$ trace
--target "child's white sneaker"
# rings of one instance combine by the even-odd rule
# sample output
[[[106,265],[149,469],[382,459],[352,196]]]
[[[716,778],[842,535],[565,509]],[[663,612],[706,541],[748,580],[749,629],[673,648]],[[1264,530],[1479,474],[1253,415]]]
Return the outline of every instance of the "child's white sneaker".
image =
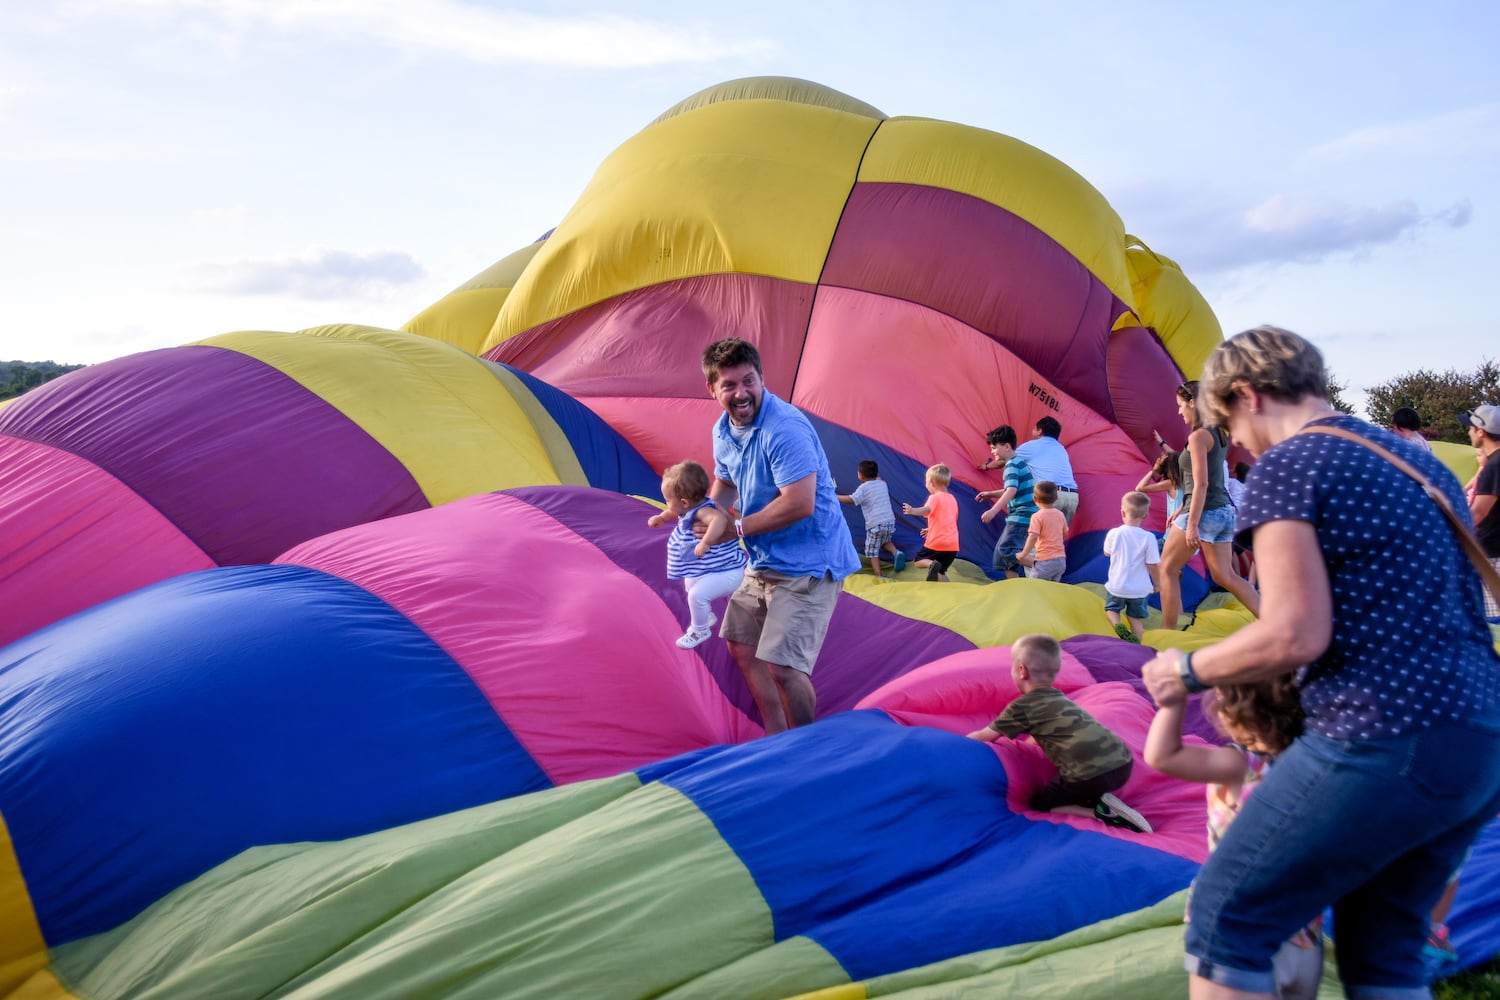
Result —
[[[1111,793],[1104,793],[1095,807],[1095,817],[1107,825],[1131,829],[1143,833],[1153,833],[1152,827],[1142,814],[1128,805]]]
[[[685,634],[676,640],[676,646],[685,649],[693,649],[709,638],[713,632],[711,626],[705,626],[701,628],[690,627]]]

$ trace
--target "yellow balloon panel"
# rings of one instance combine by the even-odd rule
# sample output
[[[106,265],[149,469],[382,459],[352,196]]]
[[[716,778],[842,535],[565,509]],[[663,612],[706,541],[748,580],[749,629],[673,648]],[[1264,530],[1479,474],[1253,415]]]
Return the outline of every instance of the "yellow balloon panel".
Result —
[[[1142,245],[1132,245],[1126,248],[1125,258],[1130,271],[1133,301],[1141,321],[1154,329],[1178,366],[1188,379],[1197,379],[1209,355],[1223,338],[1222,328],[1208,303],[1182,272],[1175,261],[1155,253]]]
[[[672,117],[713,104],[731,101],[758,100],[772,100],[827,107],[881,120],[887,116],[875,107],[832,88],[804,79],[780,76],[758,76],[738,79],[711,86],[688,97],[661,114],[651,124],[658,123]]]
[[[199,343],[238,351],[284,372],[358,424],[406,467],[433,506],[476,494],[525,485],[559,484],[560,478],[523,408],[502,387],[483,362],[449,345],[393,331],[339,324],[295,333],[239,332],[211,338]]]
[[[472,354],[480,353],[503,304],[525,268],[536,255],[542,245],[540,241],[508,255],[411,319],[402,327],[402,331],[451,344]]]
[[[883,123],[869,146],[860,169],[859,181],[922,184],[961,192],[1003,208],[1042,230],[1083,264],[1123,301],[1131,302],[1129,277],[1123,261],[1124,226],[1116,212],[1098,191],[1064,163],[1019,140],[983,129],[926,118],[892,118]]]
[[[713,104],[654,124],[625,143],[603,163],[578,202],[544,244],[505,302],[484,350],[546,321],[633,290],[686,277],[723,273],[765,275],[809,284],[818,281],[836,225],[856,175],[858,159],[877,123],[868,117],[828,108],[763,100]]]
[[[0,815],[0,991],[7,994],[47,965],[47,948],[36,920],[34,910],[6,824]]]
[[[978,566],[957,559],[948,572],[951,583],[915,586],[911,584],[925,581],[926,569],[910,568],[883,581],[861,572],[845,579],[845,589],[849,593],[893,613],[939,625],[982,647],[1009,645],[1024,634],[1043,632],[1062,639],[1081,634],[1114,635],[1103,609],[1104,599],[1085,589],[1061,583],[1023,578],[990,583]]]

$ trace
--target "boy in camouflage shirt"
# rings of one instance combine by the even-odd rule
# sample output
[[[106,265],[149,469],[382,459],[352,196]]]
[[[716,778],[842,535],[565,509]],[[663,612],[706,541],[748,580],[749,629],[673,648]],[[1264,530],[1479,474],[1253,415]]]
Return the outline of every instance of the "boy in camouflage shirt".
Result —
[[[1131,774],[1134,759],[1126,743],[1053,686],[1061,665],[1061,649],[1056,639],[1046,634],[1028,634],[1017,640],[1011,647],[1012,677],[1021,694],[987,727],[969,734],[970,738],[986,742],[1029,734],[1058,770],[1058,776],[1036,792],[1031,801],[1032,810],[1060,812],[1095,818],[1106,824],[1150,833],[1151,827],[1141,814],[1124,803],[1112,793],[1125,785]]]

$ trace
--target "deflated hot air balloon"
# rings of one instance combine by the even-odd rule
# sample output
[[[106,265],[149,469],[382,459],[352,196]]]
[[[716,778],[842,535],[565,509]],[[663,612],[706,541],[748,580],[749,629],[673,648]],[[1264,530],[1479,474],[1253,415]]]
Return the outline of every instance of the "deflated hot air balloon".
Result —
[[[482,274],[407,326],[458,342],[473,342],[486,304],[498,307],[483,343],[484,355],[530,371],[590,406],[660,470],[686,457],[707,460],[707,427],[715,415],[696,362],[705,344],[727,335],[756,342],[767,364],[766,386],[811,416],[837,475],[852,483],[857,461],[875,458],[897,498],[922,499],[922,470],[941,461],[960,473],[952,490],[961,497],[1000,486],[1000,473],[974,473],[988,429],[1008,422],[1026,439],[1041,416],[1058,418],[1081,488],[1080,511],[1072,530],[1069,580],[1104,580],[1098,551],[1103,532],[1118,523],[1118,497],[1134,485],[1155,455],[1154,431],[1182,443],[1171,391],[1222,337],[1214,315],[1173,262],[1129,235],[1106,199],[1067,166],[1017,139],[952,122],[887,116],[869,105],[807,81],[765,77],[713,86],[674,107],[609,155],[580,199],[548,237]],[[999,527],[980,524],[981,506],[966,501],[960,521],[962,556],[987,569]],[[899,525],[897,540],[912,549],[919,523]]]
[[[672,108],[613,153],[560,225],[393,331],[354,327],[230,335],[81,370],[0,410],[0,591],[8,610],[0,651],[0,994],[85,997],[326,996],[918,996],[967,990],[990,995],[1156,997],[1180,989],[1182,895],[1204,854],[1202,790],[1159,776],[1138,759],[1152,708],[1138,677],[1149,651],[1114,639],[1102,610],[1098,545],[1162,435],[1181,442],[1171,392],[1221,337],[1212,313],[1175,264],[1131,235],[1101,195],[1063,164],[1015,139],[959,124],[899,117],[803,80],[753,79],[712,87]],[[927,465],[950,464],[959,496],[1000,485],[974,468],[989,428],[1058,418],[1082,489],[1066,585],[1026,579],[993,584],[963,565],[948,586],[849,578],[815,671],[819,723],[765,740],[744,681],[719,640],[679,650],[688,608],[665,570],[664,534],[645,527],[662,467],[707,454],[714,411],[697,364],[704,344],[732,334],[759,344],[770,389],[807,411],[847,486],[860,459],[877,459],[896,499],[920,500]],[[1015,697],[1006,645],[1038,630],[1064,640],[1062,688],[1127,740],[1138,758],[1124,796],[1152,821],[1150,835],[1026,808],[1049,766],[1034,745],[963,740]],[[1500,933],[1500,836],[1493,827],[1477,847],[1450,922],[1466,964],[1482,960]],[[1190,633],[1147,633],[1148,642],[1199,645],[1244,621],[1236,605],[1202,614]],[[996,532],[965,501],[962,555],[986,569]],[[1218,739],[1195,717],[1194,739]]]
[[[151,582],[210,566],[268,562],[295,543],[338,529],[514,485],[570,483],[632,492],[655,491],[657,478],[628,445],[584,407],[529,375],[424,339],[372,328],[335,326],[288,334],[238,333],[88,367],[29,393],[0,412],[0,605],[0,642],[9,641],[69,614]]]

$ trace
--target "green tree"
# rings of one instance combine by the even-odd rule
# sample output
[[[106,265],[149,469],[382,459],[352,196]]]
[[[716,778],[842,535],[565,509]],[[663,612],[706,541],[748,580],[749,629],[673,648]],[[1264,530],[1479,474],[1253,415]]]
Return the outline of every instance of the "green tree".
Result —
[[[1329,370],[1328,375],[1329,401],[1335,410],[1341,413],[1349,415],[1356,415],[1356,409],[1342,396],[1349,388],[1347,381],[1338,379],[1333,372]]]
[[[0,362],[0,400],[12,398],[55,378],[82,367],[82,365],[61,365],[49,360],[44,362],[24,362],[20,361]]]
[[[1439,373],[1422,369],[1399,376],[1370,389],[1367,396],[1366,407],[1370,420],[1377,425],[1388,426],[1393,412],[1403,406],[1415,409],[1423,421],[1425,434],[1432,439],[1462,443],[1468,443],[1467,433],[1457,420],[1457,415],[1482,403],[1500,404],[1500,367],[1494,360],[1486,359],[1473,371],[1467,373],[1452,369]]]

